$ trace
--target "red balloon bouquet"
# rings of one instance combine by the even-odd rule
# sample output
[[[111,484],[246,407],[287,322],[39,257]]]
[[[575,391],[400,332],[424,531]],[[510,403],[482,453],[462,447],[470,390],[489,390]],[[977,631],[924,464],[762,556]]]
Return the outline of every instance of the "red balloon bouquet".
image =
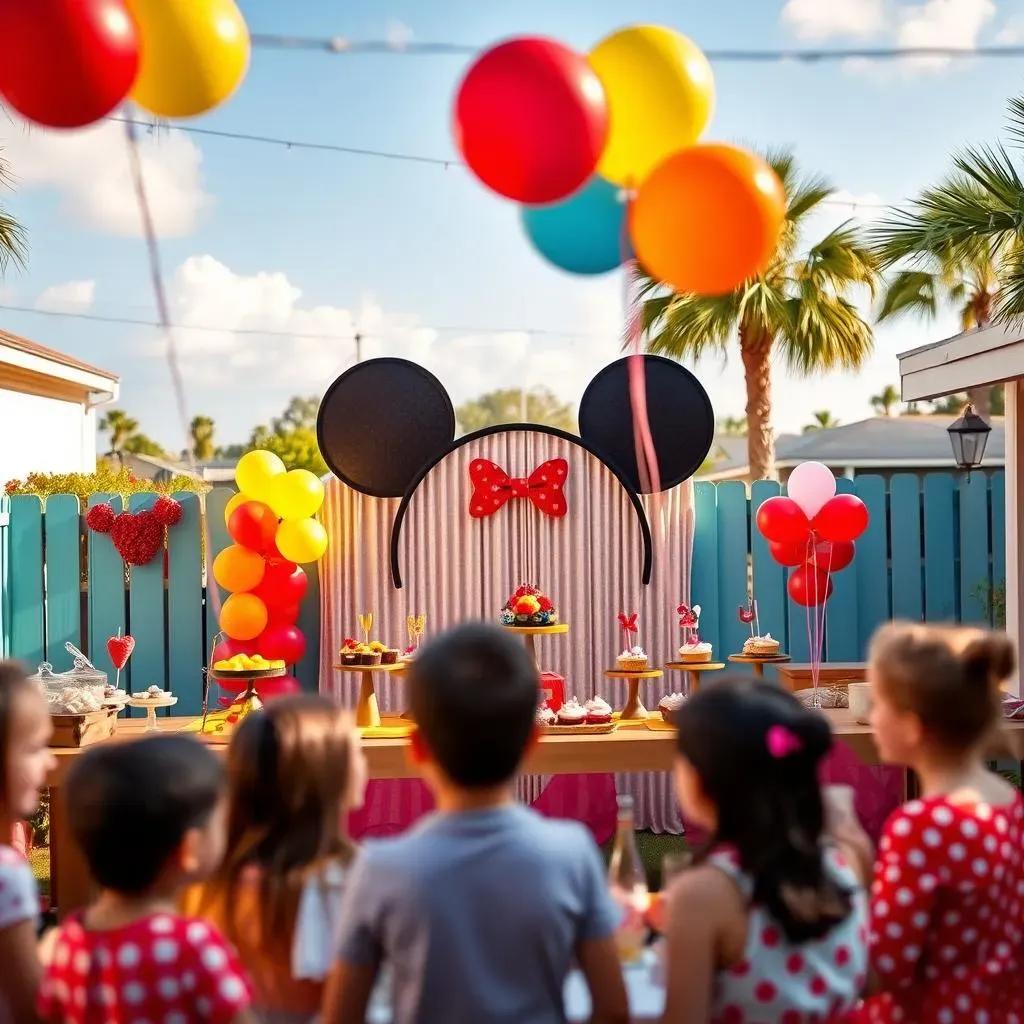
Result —
[[[281,677],[272,677],[257,681],[256,686],[256,692],[263,702],[267,703],[275,699],[299,693],[301,692],[301,685],[295,677],[290,675]]]
[[[776,562],[783,566],[794,567],[802,564],[808,559],[808,545],[806,541],[801,541],[784,543],[775,541],[769,541],[768,545],[770,553]]]
[[[825,573],[834,573],[843,570],[852,563],[855,553],[855,544],[851,541],[818,541],[814,546],[809,556],[805,556],[805,561],[810,565],[815,566]]]
[[[227,525],[229,534],[236,543],[252,551],[265,554],[273,547],[278,525],[278,518],[268,506],[260,502],[252,501],[241,504],[232,512]]]
[[[304,636],[297,627],[290,625],[279,625],[267,627],[258,639],[258,652],[269,661],[281,660],[290,665],[299,661],[305,653],[306,643]]]
[[[138,74],[140,54],[137,26],[123,0],[0,0],[0,98],[24,117],[42,126],[66,129],[84,127],[106,116],[126,98]]]
[[[527,37],[508,40],[483,53],[468,70],[459,87],[454,108],[454,132],[456,144],[470,169],[484,184],[502,196],[524,204],[546,204],[565,198],[583,185],[594,172],[605,145],[609,126],[609,113],[604,88],[585,57],[558,42],[544,38]]]
[[[268,629],[274,626],[292,626],[296,624],[298,620],[300,612],[300,608],[298,604],[290,604],[272,607],[268,607]]]
[[[864,502],[853,494],[844,493],[836,495],[827,501],[811,522],[810,527],[820,539],[833,542],[854,541],[865,531],[869,521],[869,512]]]
[[[268,609],[300,604],[308,589],[308,577],[302,568],[289,561],[268,562],[263,578],[252,593],[264,601]]]
[[[796,568],[790,575],[787,586],[789,595],[795,603],[805,607],[817,607],[823,604],[831,594],[833,589],[833,583],[830,576],[823,571],[809,564],[805,564]]]
[[[757,527],[768,541],[788,545],[796,545],[807,540],[810,524],[806,515],[792,499],[780,495],[766,499],[759,507],[756,514]]]

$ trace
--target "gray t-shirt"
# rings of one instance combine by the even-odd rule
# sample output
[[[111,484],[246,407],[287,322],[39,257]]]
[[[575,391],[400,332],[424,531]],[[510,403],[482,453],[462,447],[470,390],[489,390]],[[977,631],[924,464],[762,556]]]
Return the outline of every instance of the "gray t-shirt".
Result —
[[[339,957],[352,964],[384,963],[390,969],[395,1024],[564,1024],[563,987],[577,946],[611,936],[620,915],[609,895],[601,857],[588,831],[579,823],[548,820],[523,806],[511,806],[464,813],[431,815],[400,837],[365,844],[348,878],[341,915]]]

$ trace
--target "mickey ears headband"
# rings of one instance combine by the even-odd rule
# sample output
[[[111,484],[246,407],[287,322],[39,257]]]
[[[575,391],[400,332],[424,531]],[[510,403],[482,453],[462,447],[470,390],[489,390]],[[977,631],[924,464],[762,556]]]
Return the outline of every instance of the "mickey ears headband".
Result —
[[[384,357],[356,364],[336,379],[326,391],[318,412],[317,433],[320,450],[332,473],[353,489],[376,498],[403,498],[392,531],[392,570],[396,586],[401,586],[397,563],[398,538],[407,503],[419,483],[438,462],[462,445],[484,435],[511,430],[530,430],[555,434],[593,454],[614,473],[628,492],[641,521],[645,544],[644,583],[650,582],[650,530],[637,496],[643,492],[635,452],[626,356],[600,369],[586,388],[579,407],[580,436],[532,424],[500,425],[455,439],[456,419],[451,399],[440,381],[422,366],[402,358]],[[648,414],[663,490],[669,490],[692,476],[706,459],[714,439],[714,412],[708,395],[696,377],[681,364],[660,356],[644,355]]]

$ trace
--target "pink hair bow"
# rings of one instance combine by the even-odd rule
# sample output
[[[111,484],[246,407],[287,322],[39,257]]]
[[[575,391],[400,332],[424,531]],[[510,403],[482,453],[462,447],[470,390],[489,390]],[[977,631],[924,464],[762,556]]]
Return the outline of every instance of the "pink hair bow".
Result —
[[[776,759],[783,759],[803,749],[803,745],[799,737],[786,727],[781,725],[772,725],[766,735],[766,744],[769,754]]]

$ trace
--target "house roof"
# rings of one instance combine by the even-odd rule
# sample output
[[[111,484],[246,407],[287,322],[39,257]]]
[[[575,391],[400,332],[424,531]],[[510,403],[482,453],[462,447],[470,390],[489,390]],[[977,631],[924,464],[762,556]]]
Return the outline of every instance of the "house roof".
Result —
[[[0,329],[0,348],[8,348],[49,361],[58,365],[77,370],[118,383],[120,377],[116,374],[102,369],[50,348]]]
[[[832,467],[850,467],[856,469],[907,469],[952,467],[952,454],[947,429],[954,417],[946,415],[906,415],[895,417],[880,416],[845,425],[813,431],[800,435],[781,435],[776,442],[776,465],[785,470],[805,461],[817,461]],[[990,422],[992,428],[985,454],[986,461],[1002,464],[1005,457],[1004,423],[1002,417],[993,417]],[[744,441],[730,462],[718,461],[707,477],[743,476],[747,466],[745,439],[727,439]]]

